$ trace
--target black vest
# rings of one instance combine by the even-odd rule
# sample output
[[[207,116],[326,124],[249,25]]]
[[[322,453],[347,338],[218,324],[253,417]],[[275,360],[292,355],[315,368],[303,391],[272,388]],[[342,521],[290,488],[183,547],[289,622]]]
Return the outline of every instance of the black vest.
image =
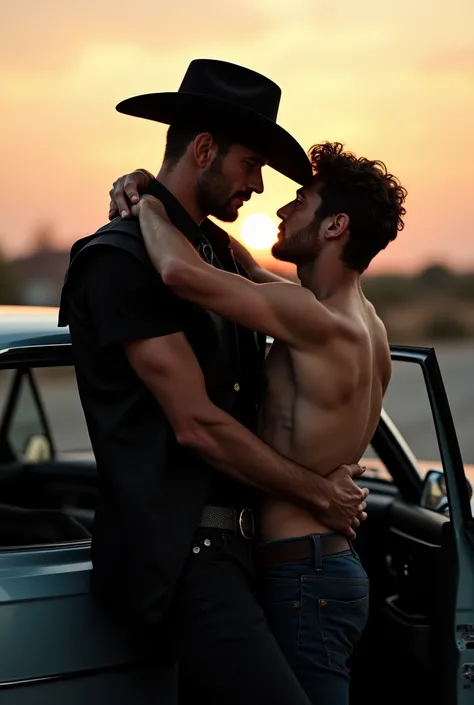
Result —
[[[134,486],[134,507],[127,508],[127,517],[112,519],[98,509],[93,539],[93,584],[96,594],[121,610],[126,609],[134,620],[150,624],[160,620],[190,547],[210,487],[217,473],[194,455],[178,446],[169,424],[163,423],[157,436],[162,447],[157,465],[159,477],[142,478],[143,487]],[[209,397],[217,405],[251,427],[260,389],[261,372],[265,351],[265,338],[208,311],[190,304],[189,326],[185,332],[203,371]],[[93,235],[77,241],[72,247],[69,267],[62,292],[59,325],[68,325],[68,292],[73,272],[99,247],[116,247],[125,250],[158,276],[148,257],[137,221],[125,221],[118,218],[100,229]],[[170,218],[200,252],[206,254],[203,231],[211,242],[217,258],[213,265],[247,276],[245,270],[233,258],[227,234],[209,220],[199,228],[169,192],[155,181],[149,190],[164,203]],[[120,522],[141,526],[127,550],[120,546],[120,537],[123,527]],[[243,379],[253,388],[244,405],[240,403],[238,387]],[[125,484],[129,479],[117,472],[116,491],[125,495],[131,491]],[[97,449],[112,460],[120,451],[111,447]],[[160,493],[159,511],[150,495],[156,491]],[[152,542],[147,534],[152,533],[157,539]]]

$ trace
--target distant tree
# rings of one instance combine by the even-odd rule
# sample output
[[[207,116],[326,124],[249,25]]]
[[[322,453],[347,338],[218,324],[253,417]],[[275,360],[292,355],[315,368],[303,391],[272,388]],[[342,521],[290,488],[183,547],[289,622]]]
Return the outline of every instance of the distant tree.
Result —
[[[47,223],[43,223],[37,228],[32,237],[33,247],[34,251],[38,252],[41,251],[49,251],[55,249],[56,237],[53,226]]]
[[[0,248],[0,305],[13,305],[17,303],[18,299],[18,293],[16,283],[12,273],[11,265],[9,261],[5,256],[1,246]]]
[[[456,286],[456,274],[443,264],[432,264],[424,269],[418,276],[418,282],[423,290],[435,293],[438,292],[447,292],[454,291]]]
[[[427,320],[423,330],[424,336],[431,340],[458,340],[470,337],[470,331],[466,324],[458,318],[453,316],[441,315],[436,315]]]
[[[473,272],[468,274],[461,274],[456,277],[455,288],[455,295],[457,299],[464,300],[470,300],[474,299],[474,276]]]
[[[411,302],[416,296],[416,283],[412,277],[397,275],[387,275],[383,276],[364,276],[361,281],[364,292],[367,297],[374,305],[378,311],[385,311],[394,306],[399,305],[405,305]]]

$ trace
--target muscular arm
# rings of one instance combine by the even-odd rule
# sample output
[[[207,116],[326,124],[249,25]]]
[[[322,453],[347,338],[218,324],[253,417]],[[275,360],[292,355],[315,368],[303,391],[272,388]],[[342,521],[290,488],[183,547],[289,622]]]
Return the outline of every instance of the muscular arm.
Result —
[[[182,332],[170,336],[125,342],[125,351],[131,366],[156,397],[172,426],[179,444],[190,448],[210,464],[231,477],[269,493],[291,498],[298,503],[324,512],[329,506],[331,494],[330,482],[282,457],[228,414],[212,404],[207,395],[201,369],[190,346]]]
[[[204,262],[188,241],[168,220],[162,205],[154,199],[147,197],[141,203],[139,210],[140,225],[150,259],[161,275],[163,280],[177,295],[249,328],[272,336],[297,348],[305,346],[309,343],[323,342],[331,332],[336,320],[308,289],[288,282],[256,284],[243,277],[216,268]]]

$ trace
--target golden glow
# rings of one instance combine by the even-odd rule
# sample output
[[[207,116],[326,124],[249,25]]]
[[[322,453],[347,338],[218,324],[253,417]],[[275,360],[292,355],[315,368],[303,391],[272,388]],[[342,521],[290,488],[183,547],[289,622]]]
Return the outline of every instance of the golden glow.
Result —
[[[257,213],[245,217],[241,226],[241,238],[245,245],[254,250],[266,250],[270,248],[276,240],[277,236],[277,226],[274,220],[265,214]]]
[[[356,3],[307,0],[241,0],[238,13],[229,14],[230,3],[223,0],[170,3],[165,14],[157,0],[143,0],[140,13],[128,13],[124,23],[124,0],[82,0],[80,13],[74,3],[54,0],[25,0],[3,3],[0,46],[1,124],[0,137],[1,249],[15,256],[34,246],[37,229],[50,222],[58,245],[67,249],[73,241],[107,223],[109,190],[117,177],[139,167],[159,172],[166,131],[165,125],[118,114],[114,106],[124,98],[142,93],[177,90],[190,60],[201,56],[238,63],[264,73],[283,89],[277,120],[307,149],[321,140],[341,141],[357,154],[384,161],[408,189],[406,228],[376,259],[369,269],[414,269],[436,259],[465,269],[474,266],[474,241],[470,219],[474,178],[474,32],[474,2],[467,0],[434,3],[430,0],[399,0],[396,6],[376,0],[361,0]],[[298,185],[265,166],[263,195],[255,194],[241,217],[256,211],[272,215],[293,197]],[[239,238],[241,219],[224,227]],[[251,236],[254,249],[264,240]],[[268,239],[259,257],[267,258]]]

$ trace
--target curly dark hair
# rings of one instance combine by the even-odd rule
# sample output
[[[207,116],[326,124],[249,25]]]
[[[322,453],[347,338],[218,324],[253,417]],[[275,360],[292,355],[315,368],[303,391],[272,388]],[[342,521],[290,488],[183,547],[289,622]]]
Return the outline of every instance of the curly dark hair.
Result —
[[[380,161],[372,161],[362,157],[358,158],[351,152],[345,151],[342,143],[326,143],[315,145],[309,150],[309,156],[322,202],[315,215],[322,220],[328,216],[343,212],[349,216],[349,239],[342,253],[342,261],[349,267],[361,273],[366,269],[375,255],[395,239],[404,226],[403,217],[407,211],[403,205],[408,192],[393,175],[387,172],[385,164]]]

